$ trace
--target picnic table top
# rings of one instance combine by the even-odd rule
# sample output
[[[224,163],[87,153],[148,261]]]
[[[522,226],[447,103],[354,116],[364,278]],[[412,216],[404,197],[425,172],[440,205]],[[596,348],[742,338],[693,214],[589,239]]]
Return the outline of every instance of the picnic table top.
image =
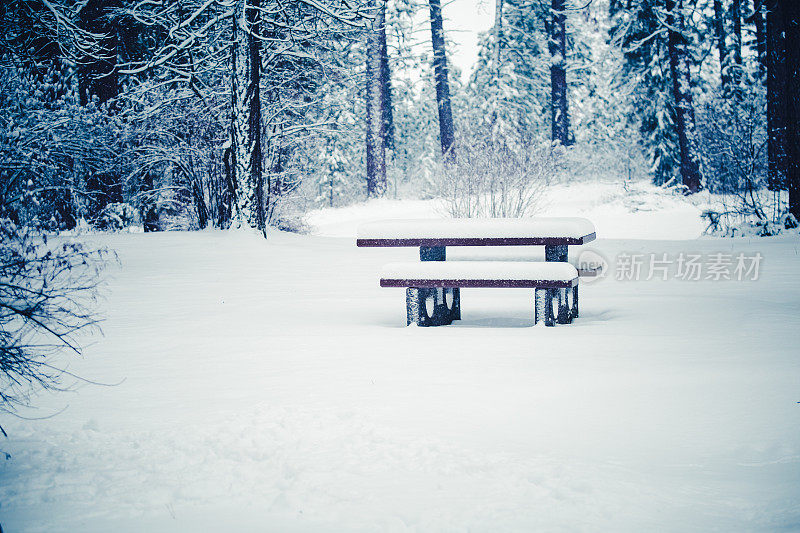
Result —
[[[576,217],[537,217],[533,218],[511,219],[494,218],[388,220],[365,223],[358,227],[357,246],[364,247],[420,246],[434,247],[439,246],[502,246],[525,245],[579,245],[596,239],[594,224],[587,219]]]

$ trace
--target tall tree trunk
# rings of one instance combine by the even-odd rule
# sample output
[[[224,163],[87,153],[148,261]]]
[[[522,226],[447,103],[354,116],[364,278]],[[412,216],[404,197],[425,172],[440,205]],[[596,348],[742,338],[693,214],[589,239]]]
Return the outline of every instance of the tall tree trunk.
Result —
[[[246,0],[236,0],[234,5],[231,50],[232,58],[231,81],[231,120],[232,178],[231,182],[233,203],[232,225],[239,227],[250,226],[253,219],[252,200],[254,195],[253,184],[250,178],[251,165],[251,148],[249,112],[251,95],[248,90],[248,63],[250,58],[247,16],[245,12]]]
[[[454,127],[450,97],[447,62],[442,21],[442,16],[440,0],[429,0],[433,55],[433,60],[439,122],[441,148],[445,163],[452,162],[455,158],[454,135]]]
[[[501,63],[501,45],[503,34],[502,22],[503,10],[503,0],[495,0],[495,18],[493,31],[494,37],[494,75],[497,80],[499,78]]]
[[[254,219],[250,222],[263,233],[266,229],[265,198],[263,168],[263,151],[262,146],[263,126],[261,116],[261,20],[260,5],[262,0],[249,0],[250,8],[246,16],[249,28],[248,37],[249,59],[249,81],[247,93],[249,100],[248,119],[249,117],[248,132],[251,146],[249,176],[253,188],[255,208]]]
[[[763,11],[763,0],[753,0],[753,11],[752,20],[756,30],[756,48],[758,56],[760,68],[763,73],[766,69],[766,40],[765,23]]]
[[[732,75],[732,79],[738,83],[742,78],[743,71],[742,48],[742,28],[741,21],[742,17],[741,6],[741,0],[732,0],[731,16],[733,19],[733,35],[734,57],[735,70]]]
[[[395,130],[393,116],[393,105],[391,91],[391,72],[389,62],[387,35],[386,29],[385,15],[384,18],[384,23],[380,29],[381,51],[381,66],[380,73],[382,94],[383,100],[382,107],[384,144],[387,149],[393,151],[395,146],[394,140]],[[385,11],[385,1],[383,10]]]
[[[566,29],[565,0],[552,0],[551,5],[550,33],[549,38],[549,50],[551,57],[551,128],[552,140],[566,146],[571,144],[571,139],[569,129],[566,70]]]
[[[719,57],[721,81],[723,88],[727,88],[729,84],[729,74],[728,53],[726,43],[726,35],[724,21],[724,13],[722,4],[722,0],[714,0],[714,24]]]
[[[786,82],[787,78],[786,49],[786,40],[784,34],[784,20],[780,0],[767,0],[766,32],[767,64],[767,117],[768,139],[768,185],[771,190],[780,190],[785,188],[785,178],[787,174],[786,145]]]
[[[786,181],[789,194],[789,211],[796,219],[800,220],[800,4],[795,0],[782,0],[786,50],[786,57],[785,61],[787,74],[786,93],[787,112],[786,123]]]
[[[693,101],[691,91],[691,79],[685,45],[685,38],[682,33],[684,25],[682,12],[676,7],[675,0],[666,0],[665,4],[667,12],[666,20],[668,31],[668,50],[670,61],[670,68],[673,85],[673,94],[676,111],[676,124],[681,155],[680,170],[682,182],[691,193],[698,192],[700,185],[699,164],[694,149],[694,116]]]
[[[381,74],[382,61],[381,30],[385,23],[385,0],[378,0],[376,15],[371,30],[367,32],[366,77],[366,155],[367,177],[367,192],[369,197],[380,197],[384,195],[387,187],[386,178],[384,119],[383,105],[384,101]]]
[[[491,139],[493,144],[498,141],[498,130],[497,126],[501,96],[500,84],[501,70],[501,52],[503,32],[502,24],[503,16],[503,0],[496,0],[495,5],[495,18],[493,30],[494,47],[491,73],[491,88],[490,97],[492,98],[491,105],[490,123],[491,127]]]

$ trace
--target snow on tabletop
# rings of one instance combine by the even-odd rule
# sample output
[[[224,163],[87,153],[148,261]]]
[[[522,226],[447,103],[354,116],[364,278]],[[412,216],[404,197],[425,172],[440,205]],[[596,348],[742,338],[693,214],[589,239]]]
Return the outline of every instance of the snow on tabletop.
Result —
[[[438,219],[388,220],[371,222],[360,225],[358,229],[358,239],[459,238],[579,238],[596,232],[592,222],[584,218],[574,217],[538,217],[519,219],[476,219]]]
[[[389,263],[382,268],[381,275],[382,279],[457,279],[522,280],[545,280],[568,281],[575,279],[578,275],[576,268],[571,263],[557,262],[509,262],[487,261],[427,261],[419,262]]]

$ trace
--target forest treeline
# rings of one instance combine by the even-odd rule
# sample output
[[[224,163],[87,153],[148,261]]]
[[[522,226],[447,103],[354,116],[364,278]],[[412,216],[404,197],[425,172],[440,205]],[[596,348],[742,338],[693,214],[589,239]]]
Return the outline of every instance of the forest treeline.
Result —
[[[447,25],[440,0],[157,0],[13,0],[0,4],[0,217],[20,226],[66,231],[82,225],[113,230],[140,223],[146,231],[234,226],[299,228],[302,212],[315,205],[340,205],[370,196],[450,195],[455,215],[515,216],[526,212],[505,200],[527,205],[541,187],[558,176],[619,180],[644,177],[687,194],[705,190],[734,198],[729,211],[709,216],[746,216],[768,228],[793,226],[800,215],[800,60],[800,3],[786,0],[495,0],[494,27],[480,38],[478,62],[466,83],[450,64]],[[469,199],[492,194],[491,209]]]

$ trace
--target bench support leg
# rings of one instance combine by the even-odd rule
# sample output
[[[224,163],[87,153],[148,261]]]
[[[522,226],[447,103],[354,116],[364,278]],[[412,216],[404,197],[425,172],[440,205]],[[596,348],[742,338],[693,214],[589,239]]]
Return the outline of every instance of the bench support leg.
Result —
[[[460,288],[453,288],[449,289],[452,293],[452,308],[450,314],[451,320],[461,320],[460,301]]]
[[[555,325],[556,318],[553,309],[553,297],[556,290],[552,289],[535,289],[535,303],[534,310],[535,312],[534,321],[536,325],[543,323],[549,327]]]
[[[556,291],[558,300],[558,308],[557,319],[558,323],[562,324],[571,322],[573,313],[568,301],[567,289],[561,289]],[[545,245],[545,260],[548,262],[568,262],[568,245]]]
[[[560,324],[569,324],[573,320],[572,311],[572,306],[570,301],[573,294],[572,288],[561,288],[554,291],[558,298],[557,307],[557,322]]]
[[[432,247],[420,246],[420,261],[446,261],[446,247]],[[452,298],[453,304],[452,309],[448,311],[449,315],[440,319],[441,323],[449,324],[454,320],[461,320],[460,301],[460,288],[446,289],[446,291],[452,291]]]
[[[573,290],[573,297],[571,314],[573,319],[578,318],[579,314],[578,299],[578,285],[575,285],[572,290]]]
[[[452,324],[452,312],[447,306],[446,302],[445,289],[439,288],[406,288],[407,325],[414,324],[422,327],[444,325]]]
[[[414,288],[406,288],[407,325],[416,324],[421,325],[422,319],[420,307],[420,289]]]

